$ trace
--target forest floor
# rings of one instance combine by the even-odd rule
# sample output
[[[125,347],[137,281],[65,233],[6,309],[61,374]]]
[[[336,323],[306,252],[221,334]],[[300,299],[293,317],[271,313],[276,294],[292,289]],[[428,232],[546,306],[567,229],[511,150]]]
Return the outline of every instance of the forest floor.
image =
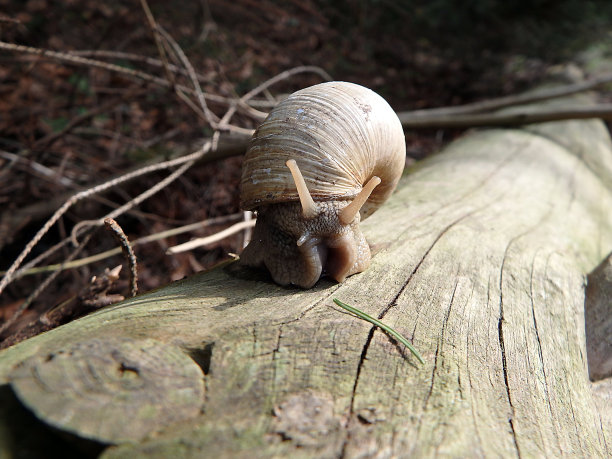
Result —
[[[171,88],[86,64],[77,64],[23,52],[2,50],[0,54],[0,270],[7,269],[42,225],[71,195],[145,164],[197,150],[213,131]],[[319,66],[335,79],[355,82],[369,87],[383,95],[397,111],[454,105],[518,92],[541,80],[551,62],[527,57],[512,50],[497,54],[484,46],[468,55],[447,53],[409,31],[386,31],[382,22],[369,26],[366,10],[352,12],[358,20],[349,27],[335,16],[341,12],[322,10],[314,0],[284,2],[241,0],[181,3],[181,8],[172,7],[170,2],[150,2],[155,19],[175,40],[198,73],[204,93],[230,98],[240,97],[267,79],[296,66]],[[150,60],[160,59],[153,34],[139,3],[70,0],[59,6],[49,0],[0,1],[0,41],[63,52],[87,51],[79,56],[140,70],[165,80],[165,68]],[[191,223],[239,213],[238,188],[242,159],[235,157],[208,164],[196,164],[176,181],[117,220],[130,240]],[[124,262],[121,254],[62,272],[0,337],[8,344],[92,310],[82,299],[91,293],[91,279]],[[164,252],[170,246],[222,230],[227,222],[136,247],[140,291],[146,291],[210,267],[242,249],[242,235],[235,235],[205,248],[170,256]],[[77,222],[99,218],[160,181],[169,171],[161,171],[137,179],[73,206],[35,247],[28,261],[67,237]],[[0,297],[0,324],[14,314],[49,273],[38,273],[13,281]],[[420,159],[436,151],[461,131],[429,130],[407,133],[408,161]],[[285,94],[322,81],[316,73],[300,73],[271,87],[270,94]],[[98,231],[77,258],[86,257],[117,246],[108,232]],[[126,269],[107,293],[127,295]],[[242,128],[254,128],[256,122],[241,112],[231,121]],[[40,265],[62,262],[72,250],[67,245]],[[228,105],[211,102],[208,107],[221,118]],[[52,320],[40,321],[41,313],[66,308]],[[187,77],[175,73],[173,82],[189,85]]]

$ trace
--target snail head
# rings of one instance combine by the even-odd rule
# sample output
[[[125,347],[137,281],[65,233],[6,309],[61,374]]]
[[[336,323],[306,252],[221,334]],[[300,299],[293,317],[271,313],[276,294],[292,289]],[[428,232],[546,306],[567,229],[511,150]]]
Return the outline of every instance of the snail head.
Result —
[[[295,160],[291,159],[286,162],[295,183],[300,202],[286,202],[264,205],[258,208],[258,216],[252,239],[241,256],[241,260],[247,265],[265,267],[271,274],[275,282],[284,285],[292,284],[305,288],[311,288],[323,274],[341,282],[349,275],[366,270],[370,262],[370,251],[369,246],[359,227],[360,217],[359,211],[377,185],[382,181],[375,175],[365,184],[361,191],[352,201],[342,200],[314,201]]]

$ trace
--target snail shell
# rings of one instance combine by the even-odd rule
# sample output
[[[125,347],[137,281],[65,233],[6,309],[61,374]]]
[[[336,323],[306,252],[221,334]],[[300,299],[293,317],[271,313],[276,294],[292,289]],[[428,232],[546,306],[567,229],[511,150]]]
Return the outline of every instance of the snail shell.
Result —
[[[396,114],[384,99],[370,89],[348,82],[330,82],[313,86],[296,92],[275,107],[254,133],[244,160],[241,184],[241,205],[244,210],[258,210],[258,218],[252,240],[241,256],[243,264],[267,267],[276,282],[282,285],[292,284],[307,288],[312,287],[323,273],[341,282],[348,275],[363,271],[369,265],[370,255],[369,247],[358,226],[359,221],[373,213],[388,197],[397,185],[405,163],[405,142],[402,126]],[[366,202],[343,214],[342,210],[353,201],[365,199],[364,187],[374,176],[381,179],[377,187],[374,179],[366,188],[374,188]],[[294,175],[301,173],[311,199],[302,197]],[[293,159],[299,171],[294,173],[286,163]],[[314,202],[310,210],[303,206],[304,199]]]

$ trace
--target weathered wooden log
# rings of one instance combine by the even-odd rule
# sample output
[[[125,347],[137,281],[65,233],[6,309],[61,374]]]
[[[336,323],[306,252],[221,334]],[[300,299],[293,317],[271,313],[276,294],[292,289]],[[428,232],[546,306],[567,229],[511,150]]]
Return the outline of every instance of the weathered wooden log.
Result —
[[[585,333],[585,278],[612,250],[612,145],[604,124],[598,121],[564,121],[519,129],[472,132],[450,145],[445,151],[412,167],[389,202],[362,225],[376,252],[369,270],[337,284],[322,279],[312,290],[276,287],[264,273],[249,271],[231,263],[112,306],[0,352],[0,384],[8,384],[20,399],[0,409],[0,438],[11,438],[11,410],[22,403],[57,429],[113,445],[104,450],[103,457],[413,457],[449,456],[454,457],[610,457],[612,453],[612,407],[610,378],[595,385],[589,381]],[[155,426],[150,422],[158,406],[186,405],[173,389],[145,398],[137,386],[158,376],[165,386],[175,372],[199,409],[173,418],[166,413]],[[379,318],[410,338],[426,360],[423,366],[387,335],[334,306],[335,297]],[[138,356],[160,346],[173,356],[177,350],[191,356],[202,371],[180,371],[163,361],[151,368],[151,359]],[[148,426],[136,431],[131,441],[107,434],[110,425],[126,422]],[[141,412],[109,410],[108,404],[119,406],[113,387],[125,397],[140,397]],[[72,422],[83,402],[97,398],[107,404],[96,410],[90,402],[88,416]],[[63,411],[62,420],[56,416],[58,400],[73,397],[75,408]],[[204,395],[190,381],[204,380]]]

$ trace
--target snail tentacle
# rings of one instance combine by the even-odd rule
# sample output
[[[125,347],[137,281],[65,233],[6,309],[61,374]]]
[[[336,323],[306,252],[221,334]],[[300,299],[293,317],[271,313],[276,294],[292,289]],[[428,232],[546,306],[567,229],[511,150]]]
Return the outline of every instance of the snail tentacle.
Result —
[[[340,211],[339,216],[340,222],[345,225],[351,223],[364,204],[365,204],[375,187],[381,183],[381,179],[374,175],[367,183],[361,191],[349,205]]]
[[[302,213],[305,219],[309,219],[313,218],[317,215],[317,211],[315,203],[311,196],[307,186],[299,168],[295,160],[291,159],[285,163],[290,170],[295,183],[296,187],[302,207]]]

